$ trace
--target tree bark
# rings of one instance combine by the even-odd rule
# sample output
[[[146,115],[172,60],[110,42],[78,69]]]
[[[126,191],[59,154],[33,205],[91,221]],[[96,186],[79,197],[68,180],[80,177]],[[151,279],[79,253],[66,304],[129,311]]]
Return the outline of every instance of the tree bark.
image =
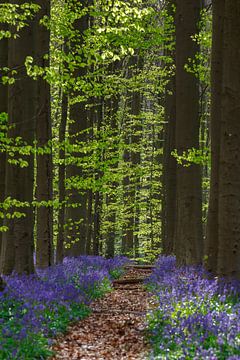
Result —
[[[0,151],[0,202],[1,204],[4,200],[5,196],[5,180],[6,160],[6,153],[1,153]],[[2,84],[2,82],[0,82],[0,114],[3,113],[7,113],[8,111],[8,90],[7,86]],[[8,61],[8,40],[3,38],[0,42],[0,68],[7,67]],[[0,230],[0,259],[1,259],[2,239],[2,233]],[[4,287],[4,284],[2,279],[0,276],[0,291],[2,291]],[[3,224],[3,220],[0,216],[0,228]],[[7,26],[3,26],[1,23],[1,29],[5,30]],[[0,1],[0,4],[4,3],[4,1]],[[3,209],[0,208],[1,213]],[[0,261],[1,264],[1,260]]]
[[[5,180],[6,160],[6,153],[4,153],[0,152],[0,203],[4,201],[5,195]],[[7,86],[0,82],[0,114],[3,113],[7,114],[8,110],[8,90]],[[0,68],[7,67],[8,63],[8,41],[5,37],[5,39],[0,40]],[[2,237],[2,233],[0,230],[0,256],[1,258]],[[2,30],[6,30],[6,26],[5,26],[1,24],[1,28]],[[3,219],[0,218],[0,228],[3,224]],[[4,1],[0,1],[0,4],[4,3]],[[0,209],[1,212],[3,210],[1,209]]]
[[[25,214],[25,217],[16,218],[9,220],[5,220],[5,224],[10,229],[5,233],[3,233],[2,244],[2,258],[1,269],[4,274],[9,274],[14,270],[20,273],[30,273],[34,271],[33,258],[33,251],[34,247],[33,236],[34,221],[32,204],[33,198],[34,172],[34,163],[32,154],[26,157],[16,154],[14,158],[18,160],[22,158],[28,162],[28,166],[22,168],[18,165],[6,163],[6,178],[5,197],[10,197],[21,202],[27,202],[30,206],[24,206],[19,209],[12,209],[12,211],[19,211]],[[8,99],[8,116],[10,128],[8,132],[8,137],[14,139],[19,136],[29,145],[33,145],[35,125],[35,108],[34,104],[35,100],[35,81],[27,76],[24,64],[26,56],[33,56],[34,41],[33,26],[33,21],[21,31],[20,35],[17,39],[9,38],[8,57],[8,65],[10,69],[18,69],[17,79],[14,84],[9,86]],[[21,4],[22,2],[19,0],[13,3]],[[8,153],[7,160],[11,159]]]
[[[66,244],[67,242],[69,247],[66,251],[66,254],[72,256],[78,256],[86,253],[86,232],[87,210],[87,191],[83,189],[80,191],[73,186],[67,193],[68,199],[68,203],[66,209]],[[88,128],[88,112],[86,108],[86,101],[81,101],[70,106],[70,122],[68,127],[69,133],[69,139],[72,145],[85,141],[87,135],[83,131]],[[79,19],[75,20],[74,24],[74,28],[79,34],[79,40],[78,47],[84,40],[84,33],[88,28],[90,19],[88,13]],[[72,164],[67,166],[66,171],[66,178],[69,180],[75,177],[79,179],[80,181],[84,174],[82,168],[74,164]],[[76,80],[86,75],[86,67],[82,67],[78,66],[74,75]],[[70,155],[75,158],[79,158],[82,156],[81,152],[75,152]],[[82,5],[84,6],[90,3],[83,0]],[[75,90],[73,96],[80,95]],[[81,62],[85,62],[83,58]]]
[[[53,199],[53,174],[52,151],[51,140],[52,142],[52,129],[50,105],[50,84],[44,79],[40,77],[37,81],[37,102],[36,125],[36,133],[37,149],[47,147],[48,151],[42,154],[38,152],[37,156],[36,199],[39,203],[43,201],[51,204],[47,205],[43,205],[37,206],[37,230],[36,253],[36,266],[40,268],[45,268],[53,264],[53,206],[51,203]],[[49,59],[44,59],[44,55],[49,55],[50,37],[50,33],[48,29],[39,23],[43,16],[50,16],[50,0],[38,0],[36,3],[42,7],[38,14],[36,28],[36,44],[37,46],[35,50],[36,56],[36,63],[43,68],[49,67]]]
[[[67,122],[68,104],[68,99],[67,95],[63,92],[62,99],[62,108],[61,121],[59,131],[59,141],[60,145],[59,154],[59,159],[63,162],[59,164],[59,182],[58,186],[59,196],[59,203],[60,205],[58,213],[58,235],[57,239],[56,258],[56,263],[62,263],[64,256],[64,244],[65,232],[64,228],[65,220],[65,198],[66,194],[65,187],[65,173],[66,169],[65,160],[65,154],[66,126]]]
[[[225,1],[224,28],[223,68],[222,106],[221,127],[221,140],[219,174],[219,215],[218,219],[219,225],[218,270],[219,276],[226,276],[240,279],[240,120],[240,107],[239,103],[240,93],[240,53],[239,49],[240,37],[240,1],[232,0]]]
[[[205,247],[204,251],[205,259],[205,265],[207,270],[216,274],[217,270],[218,240],[218,235],[219,227],[218,220],[219,176],[219,168],[220,146],[221,118],[222,114],[221,110],[222,96],[223,59],[223,47],[224,25],[224,16],[225,0],[213,0],[212,5],[213,16],[212,39],[211,75],[211,114],[210,125],[211,147],[211,167],[210,190],[207,224]]]
[[[184,0],[176,0],[176,19],[176,148],[179,155],[191,148],[199,149],[199,88],[197,78],[192,74],[187,72],[185,68],[189,58],[194,58],[198,50],[198,45],[190,37],[198,32],[198,25],[200,14],[200,1]],[[177,203],[177,213],[175,229],[175,245],[177,260],[179,264],[191,264],[200,263],[202,258],[202,243],[201,194],[201,170],[199,165],[192,165],[188,167],[177,165],[177,187],[176,191]]]

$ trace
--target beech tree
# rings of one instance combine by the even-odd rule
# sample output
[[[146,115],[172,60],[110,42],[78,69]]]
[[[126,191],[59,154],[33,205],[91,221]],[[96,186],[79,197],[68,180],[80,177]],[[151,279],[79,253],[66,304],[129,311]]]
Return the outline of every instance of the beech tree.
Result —
[[[198,32],[198,25],[200,17],[201,2],[189,0],[184,1],[176,0],[176,148],[179,155],[180,155],[192,148],[199,149],[199,87],[197,78],[186,70],[186,66],[190,57],[192,60],[199,50],[197,43],[193,41],[192,36]],[[177,209],[175,227],[175,252],[177,257],[178,263],[185,264],[201,263],[203,242],[202,235],[201,202],[201,171],[200,166],[195,164],[188,166],[184,166],[177,164],[177,182],[176,189]]]
[[[53,265],[53,206],[52,202],[53,198],[53,175],[52,152],[52,129],[50,103],[50,86],[45,78],[39,77],[36,86],[36,99],[37,103],[36,112],[36,131],[37,153],[36,197],[37,204],[37,228],[36,251],[36,266],[43,268]],[[45,17],[50,17],[50,1],[38,0],[37,3],[41,8],[37,15],[35,22],[36,23],[35,34],[36,43],[35,50],[36,64],[46,70],[49,68],[50,32],[40,21]]]
[[[224,20],[225,0],[214,0],[212,3],[213,23],[212,30],[212,47],[211,70],[211,119],[210,123],[211,145],[211,173],[210,190],[207,225],[207,230],[204,254],[206,254],[205,263],[208,270],[215,273],[217,272],[218,243],[219,219],[219,210],[218,212],[219,204],[218,200],[219,198],[219,171],[220,149],[221,118],[222,116],[222,91],[223,69],[223,48],[224,26]]]
[[[2,252],[1,256],[2,262],[1,267],[3,274],[10,274],[14,269],[19,273],[30,273],[34,271],[33,260],[34,238],[33,240],[34,220],[32,204],[33,200],[34,174],[34,157],[32,151],[27,155],[21,156],[18,150],[16,151],[13,160],[11,154],[7,154],[5,190],[5,198],[9,197],[21,203],[21,215],[13,214],[18,210],[13,205],[12,210],[12,218],[5,220],[5,224],[8,228],[8,231],[3,233],[2,238]],[[33,79],[27,76],[26,69],[24,65],[27,56],[33,56],[34,48],[34,44],[33,21],[29,21],[28,26],[23,28],[18,38],[10,37],[8,45],[8,67],[11,69],[17,69],[17,75],[13,83],[9,85],[8,96],[8,122],[9,128],[7,136],[12,140],[14,145],[16,138],[22,137],[23,145],[33,146],[35,127],[35,83]],[[21,1],[16,1],[16,5],[21,5]],[[14,27],[10,30],[15,31]]]
[[[74,256],[84,254],[86,250],[86,220],[87,213],[86,209],[87,203],[87,191],[78,189],[73,185],[70,184],[75,180],[82,181],[83,173],[82,164],[78,165],[77,157],[81,158],[81,151],[77,152],[72,152],[71,156],[74,158],[71,164],[66,167],[66,178],[69,183],[69,190],[67,191],[68,201],[66,209],[66,242],[68,245],[67,254]],[[86,74],[87,69],[86,64],[82,66],[86,60],[85,60],[81,47],[84,41],[84,34],[89,26],[89,15],[88,13],[77,18],[73,24],[76,34],[71,46],[71,51],[76,51],[81,59],[81,61],[78,60],[75,68],[74,75],[78,89],[72,93],[72,100],[79,95],[85,96],[81,88],[81,80]],[[68,128],[69,139],[71,144],[81,146],[81,142],[86,141],[86,131],[84,132],[88,127],[88,112],[86,107],[87,102],[83,100],[76,100],[74,104],[70,104],[70,120]],[[78,3],[78,10],[80,5],[84,8],[91,3],[83,1]],[[72,5],[70,0],[70,7],[74,12],[74,5]]]
[[[224,24],[223,57],[222,99],[222,105],[220,137],[219,178],[219,197],[218,234],[219,238],[218,253],[218,274],[222,276],[234,277],[240,278],[240,190],[240,124],[239,120],[240,114],[239,100],[240,92],[240,71],[239,67],[240,59],[239,45],[240,37],[240,1],[229,0],[225,2]],[[219,135],[213,133],[212,136]]]
[[[6,131],[4,127],[6,124],[6,117],[8,110],[8,87],[1,82],[0,83],[0,127],[1,125],[0,131],[4,136]],[[4,197],[5,191],[5,179],[6,157],[6,153],[0,151],[0,203],[4,202],[5,195]],[[7,38],[3,38],[0,42],[0,69],[6,67],[8,63],[8,42]],[[0,230],[0,253],[1,255],[2,237],[2,233]],[[3,220],[0,216],[0,228],[3,224]],[[0,30],[6,30],[6,26],[1,26]],[[1,0],[0,4],[4,3]]]

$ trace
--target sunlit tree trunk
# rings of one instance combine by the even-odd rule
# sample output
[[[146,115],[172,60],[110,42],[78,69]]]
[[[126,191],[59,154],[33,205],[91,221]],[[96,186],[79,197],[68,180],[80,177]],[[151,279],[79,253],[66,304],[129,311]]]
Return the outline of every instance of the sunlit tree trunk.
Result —
[[[163,254],[168,255],[172,254],[174,247],[174,233],[176,217],[176,159],[171,155],[175,148],[176,109],[176,80],[175,73],[170,75],[170,78],[166,87],[165,100],[165,116],[164,137],[163,160],[163,193],[162,226],[162,250]],[[175,18],[175,9],[172,7],[176,4],[175,0],[170,0],[168,3],[168,11],[169,15]],[[175,49],[170,51],[171,50],[165,49],[166,55],[172,57],[173,67],[175,64]]]
[[[224,16],[225,0],[213,0],[212,7],[213,14],[212,41],[211,75],[211,117],[210,124],[211,146],[211,168],[210,191],[209,205],[208,210],[207,229],[205,247],[204,251],[206,268],[210,271],[216,273],[217,269],[218,241],[219,222],[218,217],[219,213],[218,209],[219,189],[219,168],[220,146],[221,119],[222,113],[221,109],[222,97],[223,58],[223,47],[224,25]]]
[[[52,151],[51,140],[52,142],[52,127],[50,105],[50,86],[47,81],[41,78],[38,78],[37,83],[37,100],[36,123],[36,133],[37,149],[47,147],[48,151],[43,154],[37,152],[37,166],[36,189],[36,200],[39,202],[50,202],[50,204],[37,206],[37,230],[36,253],[36,265],[41,268],[45,268],[53,264],[53,206],[51,203],[53,199],[53,174]],[[49,55],[50,37],[50,33],[48,29],[39,23],[43,16],[50,16],[50,0],[38,0],[37,2],[41,7],[37,17],[35,40],[35,45],[36,61],[38,65],[44,68],[49,66],[49,58],[44,58],[45,55]]]
[[[58,213],[58,235],[57,239],[56,258],[56,263],[62,263],[64,255],[64,235],[65,229],[64,231],[65,217],[65,198],[66,194],[65,187],[65,172],[66,168],[65,161],[65,141],[68,108],[68,99],[67,95],[63,92],[62,99],[62,106],[61,121],[59,129],[59,141],[60,145],[59,154],[59,158],[61,162],[59,165],[59,182],[58,186],[59,196],[59,203],[60,205]]]
[[[189,58],[194,58],[198,50],[198,44],[190,37],[198,32],[198,24],[200,16],[200,1],[184,0],[176,0],[176,17],[176,148],[179,155],[191,148],[199,149],[199,86],[197,78],[192,74],[186,71],[185,67]],[[175,244],[177,259],[179,264],[192,264],[201,262],[203,249],[201,207],[201,170],[199,165],[192,165],[188,167],[177,165],[177,186],[176,190],[177,202],[177,212],[175,230]]]
[[[103,198],[102,193],[99,188],[94,192],[93,223],[93,255],[99,255],[101,251],[100,237],[101,233],[101,222],[102,206]],[[94,120],[97,132],[97,137],[99,137],[102,125],[103,119],[103,102],[102,98],[96,99],[95,114],[95,118]],[[103,162],[103,152],[101,148],[98,148],[96,156],[98,163]],[[96,169],[95,174],[95,181],[97,182],[101,179],[102,173],[101,169]]]

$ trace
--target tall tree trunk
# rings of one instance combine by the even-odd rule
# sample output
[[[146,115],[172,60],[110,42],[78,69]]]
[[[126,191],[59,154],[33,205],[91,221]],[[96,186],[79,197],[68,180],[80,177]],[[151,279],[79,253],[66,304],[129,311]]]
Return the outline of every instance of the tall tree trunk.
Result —
[[[239,104],[240,92],[240,53],[239,49],[240,39],[240,1],[232,0],[225,1],[224,28],[223,67],[222,107],[221,126],[221,140],[219,174],[219,214],[218,219],[219,223],[218,270],[218,274],[222,276],[235,277],[240,278],[240,120],[240,108]]]
[[[176,79],[174,74],[170,79],[166,89],[165,106],[165,124],[164,139],[163,172],[163,193],[164,191],[163,200],[163,239],[162,248],[163,254],[168,255],[173,254],[174,244],[174,233],[176,218],[176,185],[177,181],[176,172],[176,159],[171,155],[175,148],[175,139],[176,117],[176,94],[175,83]]]
[[[53,174],[52,151],[51,143],[52,139],[52,128],[50,106],[50,85],[42,78],[37,79],[37,103],[36,126],[36,133],[37,149],[45,147],[49,147],[48,151],[43,154],[38,152],[37,155],[36,200],[39,202],[52,202],[53,198]],[[50,205],[41,205],[37,207],[37,231],[36,254],[36,265],[41,268],[45,268],[53,264],[53,207],[51,203]],[[36,54],[37,64],[43,68],[49,66],[49,59],[44,58],[44,55],[49,55],[50,47],[50,34],[49,30],[38,22],[45,16],[50,16],[50,0],[38,0],[36,3],[42,7],[38,14],[36,28]]]
[[[175,74],[171,74],[166,88],[165,99],[165,116],[164,137],[163,160],[163,187],[162,232],[162,250],[163,254],[168,255],[172,254],[174,247],[174,233],[176,217],[176,159],[171,155],[175,148],[176,113],[176,79]],[[168,3],[168,11],[169,15],[175,18],[175,9],[172,7],[176,4],[175,0],[170,0]],[[166,55],[172,57],[173,64],[175,64],[175,50],[172,51],[166,50]]]
[[[59,159],[62,161],[59,165],[59,182],[58,186],[59,194],[59,203],[60,205],[58,213],[58,235],[57,239],[56,258],[56,263],[62,263],[64,255],[64,235],[65,229],[64,231],[65,217],[65,198],[66,194],[65,187],[65,172],[66,168],[65,163],[65,144],[66,126],[67,122],[68,104],[68,99],[67,95],[63,92],[62,99],[62,108],[61,121],[59,131],[59,144],[60,142]]]
[[[5,179],[6,159],[6,153],[4,153],[0,152],[0,203],[4,201],[5,187]],[[0,82],[0,116],[2,112],[3,113],[7,113],[8,111],[8,90],[7,86]],[[7,67],[8,63],[8,41],[5,37],[5,39],[0,40],[0,68]],[[0,255],[1,257],[2,237],[2,233],[0,230]],[[0,216],[0,228],[3,224],[3,220]],[[1,25],[1,30],[6,30],[6,26]],[[4,1],[0,1],[0,4],[4,3]],[[0,209],[1,212],[3,210],[1,209]]]
[[[194,75],[187,72],[185,68],[189,58],[194,58],[198,50],[198,44],[190,37],[198,32],[198,25],[200,14],[200,1],[184,0],[176,0],[176,19],[176,149],[180,155],[185,151],[192,148],[199,149],[199,91],[198,80]],[[176,191],[177,197],[177,215],[175,229],[175,244],[177,260],[179,264],[189,264],[200,263],[202,258],[202,242],[201,193],[201,170],[199,165],[192,165],[188,167],[177,165],[177,187]]]
[[[218,217],[219,213],[218,209],[219,187],[219,168],[220,146],[221,118],[222,114],[221,110],[222,96],[223,59],[223,47],[224,25],[224,16],[225,0],[213,0],[212,5],[213,16],[212,39],[211,77],[211,117],[210,124],[211,146],[211,168],[210,191],[207,225],[206,239],[204,252],[205,258],[205,263],[207,270],[216,273],[217,269],[218,239],[218,234],[219,228]]]
[[[86,232],[87,210],[87,190],[82,190],[80,191],[73,186],[67,193],[68,201],[66,212],[66,243],[68,243],[69,249],[65,251],[67,255],[74,256],[85,254],[86,250]],[[86,101],[81,101],[70,106],[70,121],[68,129],[70,142],[73,144],[86,141],[87,133],[83,131],[88,128],[88,112],[86,108]],[[84,33],[88,28],[90,19],[88,13],[75,21],[74,28],[79,34],[79,46],[84,40]],[[67,166],[66,171],[66,178],[69,180],[75,177],[81,180],[84,174],[81,166],[73,164]],[[80,63],[74,74],[76,80],[86,75],[86,67],[81,68]],[[76,158],[82,156],[81,152],[75,152],[70,155]],[[83,1],[82,6],[89,5],[89,2]],[[80,95],[75,90],[73,96]],[[81,62],[85,62],[83,58]]]
[[[94,195],[94,203],[93,226],[93,255],[99,255],[100,253],[101,248],[100,239],[101,221],[102,205],[103,198],[102,194],[100,190],[96,190],[95,194]],[[101,129],[103,118],[103,102],[101,97],[100,99],[96,100],[100,103],[96,104],[95,115],[95,120],[97,131],[97,136],[99,136],[99,133]],[[99,164],[103,159],[103,155],[102,150],[101,148],[96,150],[97,152],[97,160]],[[100,179],[102,175],[102,171],[98,169],[96,170],[95,179],[97,183]]]
[[[140,163],[140,149],[138,149],[141,137],[139,133],[141,132],[142,125],[139,119],[141,108],[141,95],[138,90],[128,94],[129,100],[127,100],[128,105],[130,109],[130,124],[129,128],[130,128],[126,133],[126,148],[124,151],[124,159],[126,164],[129,163],[134,166],[138,166]],[[123,236],[122,243],[123,253],[129,254],[134,252],[134,235],[135,221],[136,189],[136,184],[140,182],[139,176],[136,177],[132,175],[127,174],[123,180],[124,190],[124,198],[126,206],[126,214],[125,227],[123,230]],[[143,59],[136,55],[130,59],[129,65],[129,69],[128,77],[130,78],[140,71],[143,66]],[[130,143],[135,149],[128,149]],[[128,131],[131,133],[129,135]],[[138,241],[136,239],[136,244]]]
[[[5,194],[5,179],[6,159],[6,153],[1,153],[0,151],[0,202],[1,204],[4,200]],[[0,82],[0,116],[1,114],[2,113],[7,113],[8,111],[8,88]],[[0,41],[0,68],[7,67],[8,63],[8,41],[7,39],[3,39],[1,40]],[[2,233],[0,230],[0,258],[1,260],[2,238]],[[4,285],[1,276],[0,279],[0,291],[3,290]],[[3,220],[0,216],[0,228],[3,224]],[[5,30],[5,25],[4,27],[1,23],[1,29]],[[4,3],[4,1],[0,1],[0,4]],[[1,213],[3,209],[0,208]]]
[[[116,191],[118,184],[115,180],[109,185],[110,193],[106,197],[107,210],[108,214],[106,219],[109,225],[108,227],[106,243],[106,258],[113,258],[115,253],[115,248],[116,226]],[[112,166],[113,173],[115,173],[118,166],[118,156],[117,133],[118,125],[117,118],[117,114],[119,106],[119,94],[114,94],[109,101],[106,101],[106,105],[105,112],[107,115],[107,120],[113,132],[112,138],[114,139],[111,144],[112,148],[108,152],[109,156],[115,160]],[[116,73],[121,67],[122,63],[116,61],[112,66],[112,73]]]
[[[32,154],[25,157],[16,154],[14,159],[22,158],[28,162],[28,166],[22,168],[18,165],[13,165],[8,162],[6,166],[6,178],[5,197],[10,197],[22,202],[27,202],[30,206],[23,206],[20,210],[26,216],[9,220],[5,220],[5,224],[10,229],[2,236],[2,256],[1,269],[4,274],[10,274],[14,269],[19,273],[30,273],[34,271],[33,260],[33,251],[34,247],[33,236],[34,221],[32,204],[33,198],[34,172],[34,163]],[[27,76],[24,64],[26,56],[33,56],[34,41],[33,26],[33,21],[29,25],[22,30],[19,37],[15,39],[13,37],[9,39],[8,56],[8,65],[10,69],[18,69],[17,79],[14,84],[9,86],[8,101],[8,106],[9,122],[10,128],[8,132],[8,137],[14,139],[19,136],[29,145],[33,145],[35,125],[35,108],[34,104],[35,100],[35,81]],[[19,4],[23,3],[19,0],[13,2]],[[6,160],[10,159],[9,153]],[[13,208],[12,210],[20,211]]]

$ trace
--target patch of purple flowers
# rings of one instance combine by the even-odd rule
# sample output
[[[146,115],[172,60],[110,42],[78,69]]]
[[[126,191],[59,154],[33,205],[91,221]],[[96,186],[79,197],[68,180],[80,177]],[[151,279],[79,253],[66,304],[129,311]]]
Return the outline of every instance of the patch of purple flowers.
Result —
[[[218,278],[211,279],[209,275],[200,267],[177,267],[175,257],[172,256],[166,257],[161,256],[156,263],[156,267],[152,274],[148,280],[148,285],[155,298],[156,307],[149,315],[149,323],[150,337],[154,348],[153,359],[201,359],[222,360],[226,359],[230,360],[240,359],[240,282],[227,282]]]
[[[119,271],[128,260],[123,257],[118,257],[108,260],[104,258],[96,256],[84,256],[76,258],[65,258],[63,264],[54,266],[44,270],[37,270],[35,274],[29,276],[25,275],[19,276],[15,274],[4,278],[7,285],[4,291],[0,293],[0,359],[33,359],[44,358],[48,355],[48,351],[37,353],[36,349],[42,346],[40,343],[48,344],[48,338],[52,338],[60,331],[64,331],[69,321],[80,319],[89,312],[87,305],[94,299],[110,289],[111,274],[115,271]],[[32,346],[32,353],[29,352]]]

